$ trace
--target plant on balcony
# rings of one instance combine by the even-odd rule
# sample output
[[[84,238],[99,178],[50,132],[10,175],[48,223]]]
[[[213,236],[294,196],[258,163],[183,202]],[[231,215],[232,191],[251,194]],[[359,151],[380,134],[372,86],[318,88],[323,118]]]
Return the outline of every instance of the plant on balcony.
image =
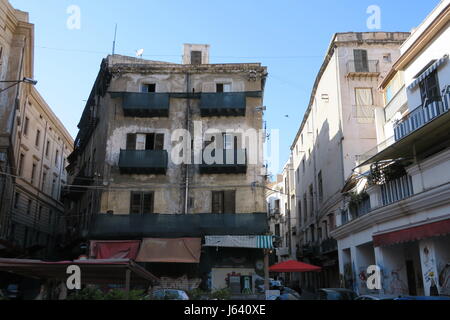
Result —
[[[359,208],[363,203],[365,201],[370,197],[366,191],[360,192],[362,193],[351,192],[348,194],[350,198],[349,203],[349,208],[350,212],[353,216],[354,218],[355,214],[356,213],[357,213]]]
[[[371,165],[370,172],[368,178],[368,182],[372,185],[376,184],[381,185],[406,175],[405,165],[399,161],[395,161],[387,164],[385,163],[375,163]]]

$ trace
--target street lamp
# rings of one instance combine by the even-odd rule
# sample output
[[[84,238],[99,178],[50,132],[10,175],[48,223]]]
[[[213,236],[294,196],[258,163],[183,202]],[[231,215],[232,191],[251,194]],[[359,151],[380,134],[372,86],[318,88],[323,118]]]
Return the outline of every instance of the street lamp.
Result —
[[[0,83],[13,83],[13,84],[5,88],[0,90],[0,93],[7,90],[8,89],[22,82],[25,83],[33,85],[36,85],[37,83],[37,81],[33,79],[25,77],[21,80],[10,80],[0,81]]]

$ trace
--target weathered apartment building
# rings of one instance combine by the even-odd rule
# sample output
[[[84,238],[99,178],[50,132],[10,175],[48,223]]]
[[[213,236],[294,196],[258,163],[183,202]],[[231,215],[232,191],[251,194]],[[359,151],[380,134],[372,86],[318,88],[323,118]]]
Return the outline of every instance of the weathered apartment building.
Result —
[[[295,217],[296,228],[290,230],[291,250],[296,251],[297,259],[322,267],[321,273],[311,273],[296,275],[303,288],[340,287],[337,242],[330,234],[336,226],[336,220],[340,215],[345,199],[341,192],[346,185],[347,178],[353,175],[356,157],[377,144],[377,136],[375,114],[383,105],[382,95],[378,90],[378,86],[400,54],[399,47],[410,33],[390,32],[351,32],[334,34],[314,84],[308,106],[296,136],[291,146],[291,173],[286,176],[294,182],[293,192],[289,196],[289,212]]]
[[[263,241],[268,230],[264,197],[265,174],[263,169],[262,150],[263,93],[267,70],[258,63],[209,64],[209,46],[185,44],[182,64],[169,63],[116,55],[111,55],[104,59],[79,124],[80,131],[75,141],[75,149],[69,158],[69,170],[72,178],[66,191],[67,203],[74,239],[90,242],[91,257],[105,257],[101,252],[109,251],[108,257],[114,256],[120,245],[129,254],[123,255],[144,263],[151,272],[170,281],[183,276],[191,289],[201,283],[203,288],[218,289],[228,286],[236,293],[246,289],[254,290],[255,275],[263,272]],[[208,160],[207,154],[214,156],[214,161]],[[170,286],[180,286],[172,282]]]
[[[338,242],[340,272],[343,276],[343,285],[362,294],[373,291],[396,295],[450,295],[450,197],[450,63],[449,59],[450,41],[450,1],[446,0],[441,2],[413,32],[400,48],[401,54],[379,87],[383,92],[384,108],[377,110],[375,119],[377,134],[377,145],[366,150],[358,159],[355,174],[347,183],[347,203],[337,221],[338,227],[331,234]],[[380,272],[380,288],[371,290],[367,286],[367,269],[369,265],[378,265]]]
[[[48,257],[55,254],[55,246],[62,241],[64,232],[64,207],[60,197],[62,184],[66,183],[65,160],[72,151],[73,139],[34,87],[33,72],[34,54],[34,25],[28,22],[28,13],[13,8],[7,0],[1,0],[0,5],[0,81],[1,85],[0,96],[0,256]]]

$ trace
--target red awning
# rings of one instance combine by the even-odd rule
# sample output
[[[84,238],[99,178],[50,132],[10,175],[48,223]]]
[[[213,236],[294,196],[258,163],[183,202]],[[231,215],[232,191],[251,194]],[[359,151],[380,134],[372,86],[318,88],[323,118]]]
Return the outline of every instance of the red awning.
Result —
[[[96,259],[130,259],[134,260],[136,258],[139,248],[141,240],[130,240],[120,241],[122,240],[114,241],[100,241],[94,240],[90,242],[90,257]]]
[[[446,219],[448,220],[444,220],[399,230],[376,235],[373,236],[373,243],[375,247],[381,246],[385,246],[403,242],[414,241],[435,236],[444,235],[450,233],[450,219]]]
[[[320,271],[321,267],[316,266],[308,264],[294,260],[289,260],[274,265],[269,268],[269,271],[274,272],[303,272],[316,271]]]
[[[201,238],[172,238],[168,239],[164,238],[144,238],[140,249],[136,259],[137,262],[162,262],[185,263],[199,263],[201,252]]]

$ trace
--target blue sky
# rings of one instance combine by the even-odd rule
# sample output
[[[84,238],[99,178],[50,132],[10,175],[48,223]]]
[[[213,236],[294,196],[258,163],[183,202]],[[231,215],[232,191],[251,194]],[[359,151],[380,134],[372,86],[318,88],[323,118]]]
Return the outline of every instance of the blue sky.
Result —
[[[378,5],[381,10],[381,31],[409,31],[420,23],[439,2],[438,0],[415,1],[407,0],[324,0],[304,1],[230,0],[226,1],[206,0],[185,1],[165,0],[130,0],[126,1],[106,0],[38,0],[9,0],[15,8],[29,12],[31,22],[35,24],[35,78],[39,81],[37,88],[74,138],[77,133],[77,123],[98,71],[101,59],[111,52],[115,24],[118,23],[116,54],[133,55],[136,49],[144,48],[144,58],[181,63],[182,43],[207,43],[211,45],[211,63],[237,62],[259,62],[268,67],[269,77],[266,85],[265,102],[267,108],[265,115],[268,129],[280,129],[280,168],[289,156],[289,148],[299,126],[309,99],[310,91],[333,33],[351,31],[368,31],[366,21],[369,16],[366,12],[369,5]],[[80,8],[80,29],[67,29],[68,9],[73,4]]]

